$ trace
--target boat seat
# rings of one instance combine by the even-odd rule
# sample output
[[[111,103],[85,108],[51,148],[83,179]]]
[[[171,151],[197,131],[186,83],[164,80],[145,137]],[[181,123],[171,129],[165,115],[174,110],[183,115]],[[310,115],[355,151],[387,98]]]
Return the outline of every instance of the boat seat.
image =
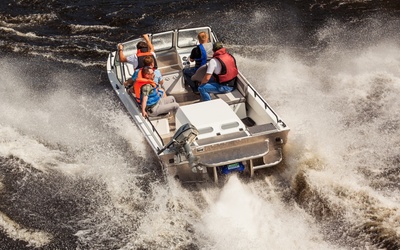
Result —
[[[231,92],[227,93],[219,94],[215,94],[215,96],[223,100],[230,105],[235,104],[241,103],[246,101],[245,97],[247,93],[247,84],[238,79],[236,89]],[[206,73],[207,67],[207,65],[204,65],[199,68],[191,78],[192,81],[195,81],[200,82],[203,78]]]
[[[242,83],[242,81],[238,80],[237,87],[231,92],[220,94],[215,94],[215,96],[223,100],[230,105],[246,102],[247,88],[248,87],[246,83]]]
[[[215,94],[215,96],[223,100],[228,104],[230,105],[239,103],[244,102],[246,101],[245,97],[236,89],[231,92],[220,94]]]
[[[161,114],[157,116],[151,116],[147,117],[149,118],[149,120],[153,121],[151,120],[156,120],[165,118],[169,118],[170,114],[169,112],[167,113]]]

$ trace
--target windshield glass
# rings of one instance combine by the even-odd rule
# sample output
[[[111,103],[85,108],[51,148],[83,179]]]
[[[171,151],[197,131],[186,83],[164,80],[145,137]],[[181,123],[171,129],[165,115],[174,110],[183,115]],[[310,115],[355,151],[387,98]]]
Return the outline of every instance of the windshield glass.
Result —
[[[203,28],[189,29],[179,30],[178,37],[178,47],[182,48],[187,47],[192,47],[199,44],[198,41],[198,37],[197,39],[198,33],[199,33],[203,31],[207,33],[209,37],[209,42],[211,38],[212,39],[213,39],[212,36],[210,29],[207,27],[201,27]]]

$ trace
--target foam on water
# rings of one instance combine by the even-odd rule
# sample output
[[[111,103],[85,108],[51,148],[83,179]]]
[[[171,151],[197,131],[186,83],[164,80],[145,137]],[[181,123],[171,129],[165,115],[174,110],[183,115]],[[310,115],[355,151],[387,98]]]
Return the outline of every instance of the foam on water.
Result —
[[[37,248],[42,247],[48,244],[52,240],[52,236],[48,233],[30,229],[29,228],[25,228],[13,221],[7,216],[0,212],[0,229],[6,233],[6,234],[14,239],[24,241],[28,243],[27,246],[29,247],[33,247]]]
[[[203,242],[204,249],[245,249],[243,248],[255,249],[338,249],[338,247],[326,243],[315,225],[315,221],[307,214],[303,210],[296,206],[291,207],[284,204],[271,190],[265,191],[265,182],[263,186],[263,191],[268,193],[267,197],[262,197],[257,194],[257,191],[241,183],[237,177],[232,176],[226,184],[215,201],[212,202],[202,215],[202,219],[196,226],[197,232],[207,236],[207,240]]]
[[[84,208],[81,212],[88,209],[93,213],[89,218],[76,222],[75,227],[82,226],[87,229],[76,232],[84,247],[87,243],[87,232],[93,234],[89,245],[96,245],[95,235],[97,230],[109,229],[108,233],[119,228],[131,227],[135,217],[140,215],[142,208],[146,202],[142,189],[146,189],[148,184],[141,185],[139,182],[153,178],[144,169],[151,169],[154,162],[148,155],[149,150],[144,143],[144,139],[121,106],[116,105],[112,90],[94,95],[83,93],[76,86],[86,82],[84,77],[71,74],[62,69],[47,75],[44,82],[40,82],[40,69],[34,77],[27,77],[29,68],[19,63],[12,64],[2,60],[1,64],[4,71],[1,75],[0,111],[3,115],[0,124],[0,158],[2,164],[6,164],[0,175],[0,179],[7,178],[2,184],[2,191],[7,196],[14,196],[10,192],[20,185],[30,185],[29,176],[48,180],[48,185],[66,189],[65,193],[76,192],[77,199],[87,200],[86,196],[97,188],[99,194],[90,198],[96,206],[80,204]],[[50,236],[47,241],[39,240],[44,237],[33,229],[29,237],[24,237],[19,233],[12,233],[16,227],[24,231],[24,226],[8,220],[3,220],[2,227],[9,237],[23,241],[36,246],[43,246],[52,241]],[[76,191],[74,186],[62,187],[68,183],[59,183],[59,174],[88,188]],[[49,207],[56,206],[58,193],[50,194],[43,193],[44,197],[49,194]],[[13,181],[12,173],[24,175],[28,178],[25,182]],[[41,198],[33,196],[30,204],[40,206]],[[37,169],[37,173],[30,171],[30,167]],[[82,216],[76,213],[76,218]],[[102,237],[99,242],[106,240]],[[18,215],[19,209],[14,212]],[[62,211],[62,206],[57,213]],[[34,80],[35,86],[31,85]],[[13,161],[7,159],[18,159]]]
[[[380,26],[379,22],[375,21],[362,28],[363,34],[357,33],[343,25],[330,25],[320,31],[319,38],[327,43],[326,48],[314,57],[300,57],[290,49],[282,49],[274,55],[274,60],[260,63],[258,59],[238,56],[239,65],[246,76],[257,88],[291,128],[290,137],[286,150],[287,173],[282,174],[289,181],[293,181],[292,188],[295,192],[297,202],[311,214],[330,222],[326,224],[322,223],[320,228],[332,228],[332,223],[342,228],[332,234],[339,238],[345,233],[349,238],[342,239],[342,244],[357,246],[371,247],[371,242],[379,246],[394,249],[400,245],[399,203],[400,191],[398,183],[398,165],[400,142],[398,135],[400,131],[400,118],[398,112],[400,105],[398,97],[400,93],[400,46],[394,38],[398,35],[387,28],[385,36],[371,28]]]

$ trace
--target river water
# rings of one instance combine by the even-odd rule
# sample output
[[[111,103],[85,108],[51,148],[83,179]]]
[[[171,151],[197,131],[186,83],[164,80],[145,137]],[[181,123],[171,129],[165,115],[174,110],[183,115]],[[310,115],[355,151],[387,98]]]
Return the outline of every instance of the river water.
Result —
[[[400,103],[400,6],[399,1],[337,0],[289,1],[199,1],[177,1],[161,0],[145,2],[113,0],[50,1],[5,0],[0,5],[0,249],[303,249],[400,249]],[[220,39],[236,57],[239,68],[291,128],[285,151],[285,162],[278,167],[256,172],[256,177],[251,180],[230,176],[223,185],[202,184],[186,186],[162,175],[156,160],[109,84],[105,71],[106,54],[115,48],[118,42],[129,40],[143,33],[207,25],[212,26]]]

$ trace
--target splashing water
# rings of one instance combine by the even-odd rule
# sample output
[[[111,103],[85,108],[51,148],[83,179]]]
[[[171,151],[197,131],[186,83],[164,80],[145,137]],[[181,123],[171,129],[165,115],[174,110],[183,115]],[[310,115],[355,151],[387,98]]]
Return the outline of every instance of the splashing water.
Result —
[[[312,60],[304,61],[289,50],[280,51],[275,57],[275,61],[264,63],[247,58],[240,58],[239,63],[244,66],[244,72],[266,98],[275,107],[292,129],[289,144],[286,150],[287,173],[282,174],[292,185],[297,203],[312,215],[321,220],[321,229],[330,233],[326,237],[335,240],[340,239],[344,244],[355,247],[371,247],[371,244],[390,249],[397,249],[400,245],[400,208],[399,201],[400,193],[398,164],[400,143],[398,135],[400,118],[397,111],[400,107],[398,97],[400,93],[400,44],[386,35],[378,40],[370,41],[355,49],[352,44],[344,43],[350,32],[342,24],[339,38],[334,26],[330,26],[323,30],[321,39],[327,39],[333,43]],[[379,34],[368,34],[363,35],[377,38]],[[258,79],[267,79],[264,83]]]

